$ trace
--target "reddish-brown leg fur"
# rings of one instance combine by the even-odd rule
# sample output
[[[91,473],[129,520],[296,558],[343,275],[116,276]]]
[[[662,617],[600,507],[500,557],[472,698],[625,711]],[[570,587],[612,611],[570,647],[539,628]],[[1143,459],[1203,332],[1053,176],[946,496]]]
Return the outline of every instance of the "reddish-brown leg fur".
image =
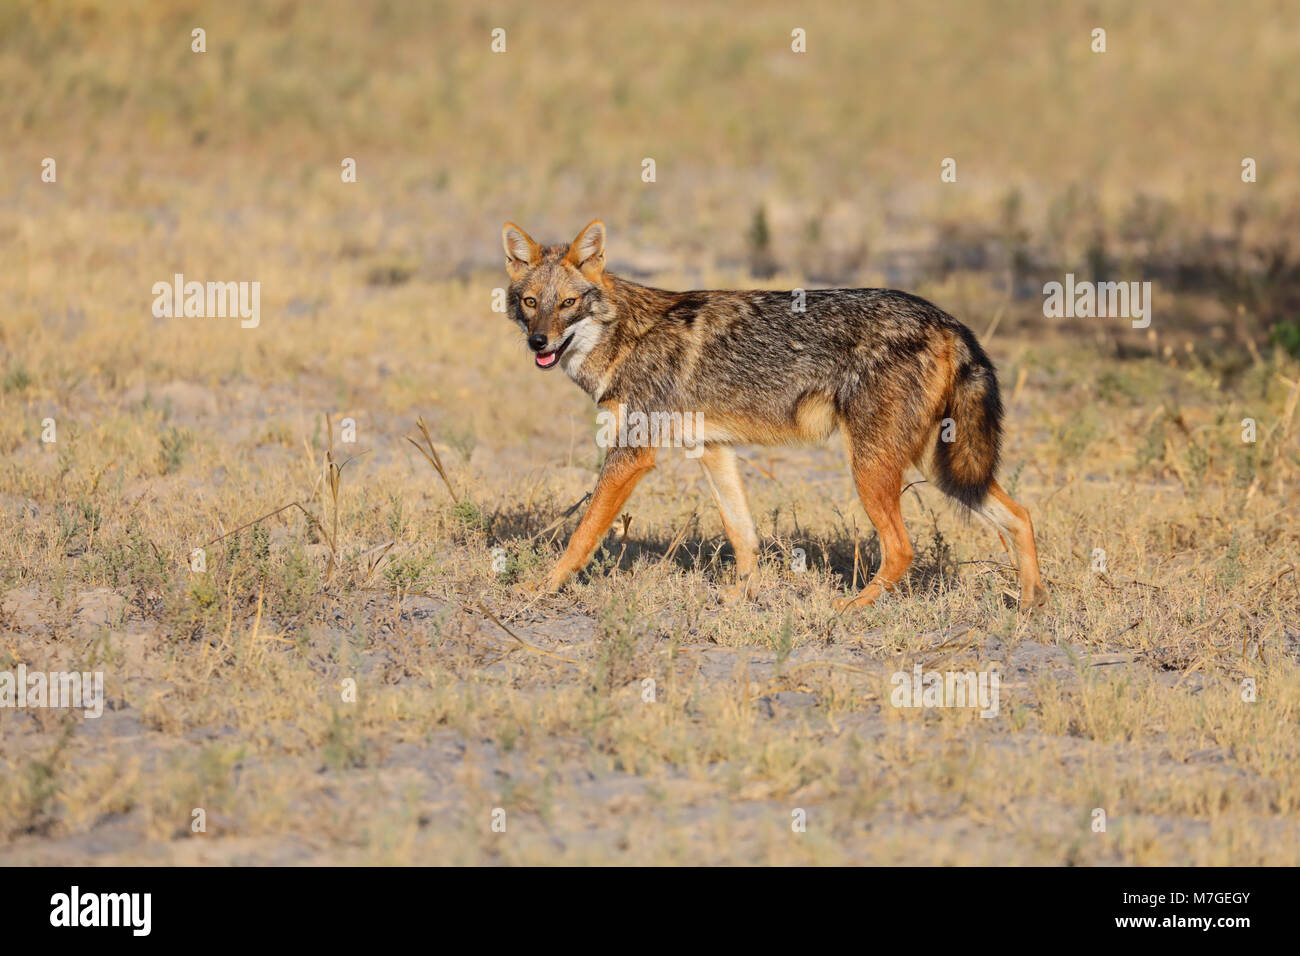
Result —
[[[654,465],[656,448],[650,447],[642,448],[616,447],[609,450],[593,496],[584,515],[570,540],[566,550],[546,580],[544,590],[552,593],[558,590],[569,577],[583,567],[622,508],[637,483]]]
[[[994,525],[1001,538],[1004,532],[1011,540],[1021,584],[1020,606],[1024,609],[1040,606],[1046,602],[1046,591],[1040,576],[1033,527],[1028,511],[1012,499],[994,480],[989,487],[989,498],[976,511]]]
[[[914,553],[902,519],[901,502],[903,467],[879,452],[855,447],[851,436],[846,434],[850,447],[850,460],[856,486],[863,505],[880,538],[882,549],[882,565],[867,587],[854,597],[837,600],[834,605],[837,611],[873,604],[882,593],[893,590],[912,562]]]

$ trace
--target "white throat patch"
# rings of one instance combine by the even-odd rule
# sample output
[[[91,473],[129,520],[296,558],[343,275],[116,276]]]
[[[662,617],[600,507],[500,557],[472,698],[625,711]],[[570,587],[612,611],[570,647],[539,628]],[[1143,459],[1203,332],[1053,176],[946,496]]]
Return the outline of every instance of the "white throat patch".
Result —
[[[599,341],[602,336],[603,329],[600,323],[591,318],[584,318],[573,326],[570,335],[570,343],[560,361],[563,369],[569,377],[575,379],[587,356]]]

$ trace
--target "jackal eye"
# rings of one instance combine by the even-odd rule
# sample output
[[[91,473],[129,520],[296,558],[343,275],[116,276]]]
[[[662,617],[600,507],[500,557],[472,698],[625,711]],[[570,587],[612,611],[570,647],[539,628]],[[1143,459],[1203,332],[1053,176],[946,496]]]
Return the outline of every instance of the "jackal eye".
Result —
[[[561,308],[568,308],[576,303],[576,298],[567,298],[561,302]]]
[[[535,308],[537,305],[537,300],[532,297],[524,297],[523,302],[527,307],[531,308]]]

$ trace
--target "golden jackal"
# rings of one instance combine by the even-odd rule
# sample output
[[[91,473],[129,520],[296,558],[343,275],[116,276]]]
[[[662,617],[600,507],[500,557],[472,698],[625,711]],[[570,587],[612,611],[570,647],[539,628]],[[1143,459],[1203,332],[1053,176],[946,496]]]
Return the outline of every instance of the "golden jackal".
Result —
[[[1020,575],[1022,608],[1044,601],[1030,515],[996,483],[1003,410],[994,368],[971,331],[932,303],[893,289],[671,292],[646,287],[605,273],[605,228],[596,219],[571,244],[542,247],[512,222],[502,228],[509,276],[507,315],[523,329],[539,369],[559,367],[618,421],[668,412],[702,422],[700,458],[737,560],[739,582],[732,594],[752,596],[758,543],[732,446],[738,443],[772,444],[825,440],[838,426],[844,434],[857,491],[882,543],[883,565],[860,595],[837,602],[839,608],[870,604],[895,586],[914,558],[899,508],[905,469],[914,464],[940,489],[1010,538]],[[590,506],[544,586],[553,592],[584,565],[638,482],[655,462],[653,442],[611,442]]]

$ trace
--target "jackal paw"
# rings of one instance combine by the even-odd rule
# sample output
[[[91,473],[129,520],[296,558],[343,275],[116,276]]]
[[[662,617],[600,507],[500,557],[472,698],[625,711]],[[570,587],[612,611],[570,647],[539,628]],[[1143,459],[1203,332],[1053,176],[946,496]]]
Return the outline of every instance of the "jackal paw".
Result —
[[[757,588],[754,574],[751,573],[733,584],[723,589],[720,600],[723,605],[732,605],[752,599],[757,595]]]
[[[521,590],[525,596],[530,598],[554,595],[560,591],[568,579],[568,574],[561,574],[557,571],[552,571],[544,580],[539,582],[535,581],[521,585]]]
[[[849,610],[854,610],[873,605],[879,596],[884,592],[880,585],[870,584],[856,595],[836,599],[832,606],[837,613],[842,613]]]
[[[1020,612],[1026,614],[1042,609],[1047,604],[1048,592],[1042,585],[1023,589],[1018,607]]]

